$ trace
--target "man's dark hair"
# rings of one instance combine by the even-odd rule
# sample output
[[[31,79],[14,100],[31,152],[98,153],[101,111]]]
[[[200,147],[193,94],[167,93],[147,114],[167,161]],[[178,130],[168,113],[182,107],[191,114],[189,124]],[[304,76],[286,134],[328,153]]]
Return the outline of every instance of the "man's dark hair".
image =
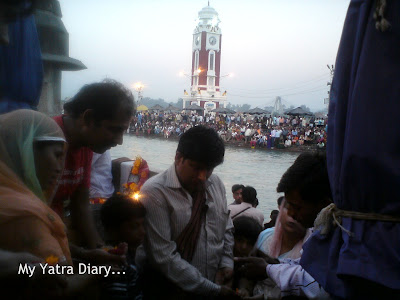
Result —
[[[287,193],[295,190],[299,191],[302,200],[309,203],[317,203],[331,199],[331,193],[327,169],[326,154],[318,153],[313,154],[309,153],[303,153],[297,158],[293,164],[283,175],[277,187],[277,192],[282,192]]]
[[[244,185],[238,184],[234,184],[236,185],[233,185],[231,189],[232,191],[232,193],[234,193],[240,189],[242,189],[243,191]]]
[[[242,217],[238,217],[233,220],[234,230],[234,237],[243,237],[247,239],[250,243],[254,245],[257,240],[258,236],[261,232],[263,229],[261,225],[254,219],[250,217],[244,216],[240,216]]]
[[[131,117],[134,113],[136,108],[134,98],[131,92],[120,83],[113,80],[107,79],[99,83],[94,83],[83,86],[77,94],[68,102],[64,104],[64,111],[73,118],[77,118],[88,109],[92,109],[94,113],[94,118],[97,123],[103,120],[110,120],[116,118],[116,111],[123,105],[125,115]]]
[[[271,215],[278,215],[279,213],[279,211],[277,210],[272,210],[270,214]]]
[[[257,192],[254,187],[249,186],[247,186],[243,188],[242,193],[242,198],[243,202],[249,203],[253,205],[253,206],[257,206],[258,205]]]
[[[135,218],[143,218],[146,213],[145,208],[141,202],[130,198],[121,194],[116,194],[111,197],[102,205],[100,215],[101,213],[101,218],[102,224],[105,230],[114,229],[119,228],[124,222],[129,221]]]
[[[224,144],[222,140],[214,129],[200,125],[192,128],[185,132],[180,138],[178,146],[177,151],[181,153],[185,159],[190,159],[197,162],[203,163],[208,169],[212,169],[222,163],[224,159],[225,148]]]
[[[284,196],[280,196],[277,200],[278,207],[280,207],[283,200],[284,200]]]

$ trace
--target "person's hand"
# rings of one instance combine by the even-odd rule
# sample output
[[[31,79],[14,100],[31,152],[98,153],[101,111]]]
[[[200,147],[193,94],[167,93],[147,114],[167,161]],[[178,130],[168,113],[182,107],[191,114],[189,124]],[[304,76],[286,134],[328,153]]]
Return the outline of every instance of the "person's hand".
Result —
[[[244,288],[239,288],[241,289],[237,290],[237,294],[241,297],[243,298],[247,298],[251,295],[250,294],[248,290]]]
[[[232,283],[233,274],[233,270],[232,268],[224,267],[226,268],[222,268],[217,271],[216,276],[215,283],[219,285],[226,285],[230,283]]]
[[[12,288],[16,282],[20,288],[18,291],[14,291],[15,294],[21,293],[24,297],[28,295],[42,299],[48,299],[59,298],[64,292],[67,286],[66,276],[54,274],[50,275],[42,272],[40,265],[39,264],[44,260],[36,256],[26,252],[20,252],[18,253],[0,250],[0,278],[2,282],[2,287],[6,287],[5,293],[9,292],[7,289],[8,285]],[[19,266],[22,264],[29,264],[37,269],[30,278],[28,275],[19,275]]]
[[[242,273],[246,278],[254,280],[263,280],[267,278],[266,268],[268,264],[267,263],[263,258],[255,257],[235,257],[234,260],[238,265],[240,265],[239,269],[238,269],[240,273]]]
[[[41,299],[54,299],[62,297],[64,295],[68,285],[67,277],[65,275],[57,274],[48,274],[44,272],[37,270],[32,277],[28,279],[28,294],[40,296]],[[37,269],[40,267],[37,265]]]
[[[112,254],[119,255],[126,255],[128,251],[128,244],[124,242],[120,243],[119,243],[117,247],[108,249],[107,252]]]
[[[221,286],[221,288],[220,292],[218,296],[218,299],[241,299],[241,297],[230,288],[229,288],[225,286]]]
[[[257,249],[253,252],[252,252],[250,256],[256,257],[260,257],[264,259],[267,263],[268,264],[279,264],[280,262],[279,260],[268,255],[258,249]]]

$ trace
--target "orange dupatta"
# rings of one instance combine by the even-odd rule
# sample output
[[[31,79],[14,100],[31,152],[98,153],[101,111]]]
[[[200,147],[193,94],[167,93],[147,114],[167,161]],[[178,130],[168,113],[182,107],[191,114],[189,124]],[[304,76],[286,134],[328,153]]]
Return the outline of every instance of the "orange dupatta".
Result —
[[[66,233],[66,227],[60,218],[49,206],[41,190],[40,185],[36,177],[33,154],[33,142],[39,138],[56,139],[64,138],[63,133],[54,120],[40,113],[29,110],[19,110],[0,116],[0,248],[6,250],[17,252],[28,252],[37,256],[44,260],[51,255],[58,257],[60,263],[65,262],[72,264]]]

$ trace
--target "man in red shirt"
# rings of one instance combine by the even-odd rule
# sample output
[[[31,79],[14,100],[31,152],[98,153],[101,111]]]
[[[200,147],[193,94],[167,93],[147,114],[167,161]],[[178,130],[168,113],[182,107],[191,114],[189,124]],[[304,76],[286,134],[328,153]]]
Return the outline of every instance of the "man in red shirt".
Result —
[[[122,85],[115,81],[107,80],[100,83],[87,84],[75,95],[73,99],[64,105],[65,114],[53,117],[65,134],[68,144],[68,150],[63,173],[59,186],[51,206],[63,219],[64,215],[64,205],[69,201],[69,205],[71,217],[71,227],[76,236],[71,236],[74,242],[92,249],[102,244],[101,240],[95,227],[89,204],[89,195],[91,164],[93,152],[102,153],[114,146],[123,144],[123,134],[128,128],[135,109],[134,99],[131,92]]]

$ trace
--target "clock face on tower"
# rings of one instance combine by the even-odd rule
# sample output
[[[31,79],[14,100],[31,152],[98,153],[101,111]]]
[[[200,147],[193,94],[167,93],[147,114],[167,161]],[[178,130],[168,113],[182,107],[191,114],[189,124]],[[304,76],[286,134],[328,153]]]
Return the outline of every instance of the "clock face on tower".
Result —
[[[199,45],[200,41],[200,37],[198,35],[195,40],[195,44],[198,45]]]
[[[216,38],[213,36],[209,38],[209,42],[211,45],[215,45],[216,43]]]

